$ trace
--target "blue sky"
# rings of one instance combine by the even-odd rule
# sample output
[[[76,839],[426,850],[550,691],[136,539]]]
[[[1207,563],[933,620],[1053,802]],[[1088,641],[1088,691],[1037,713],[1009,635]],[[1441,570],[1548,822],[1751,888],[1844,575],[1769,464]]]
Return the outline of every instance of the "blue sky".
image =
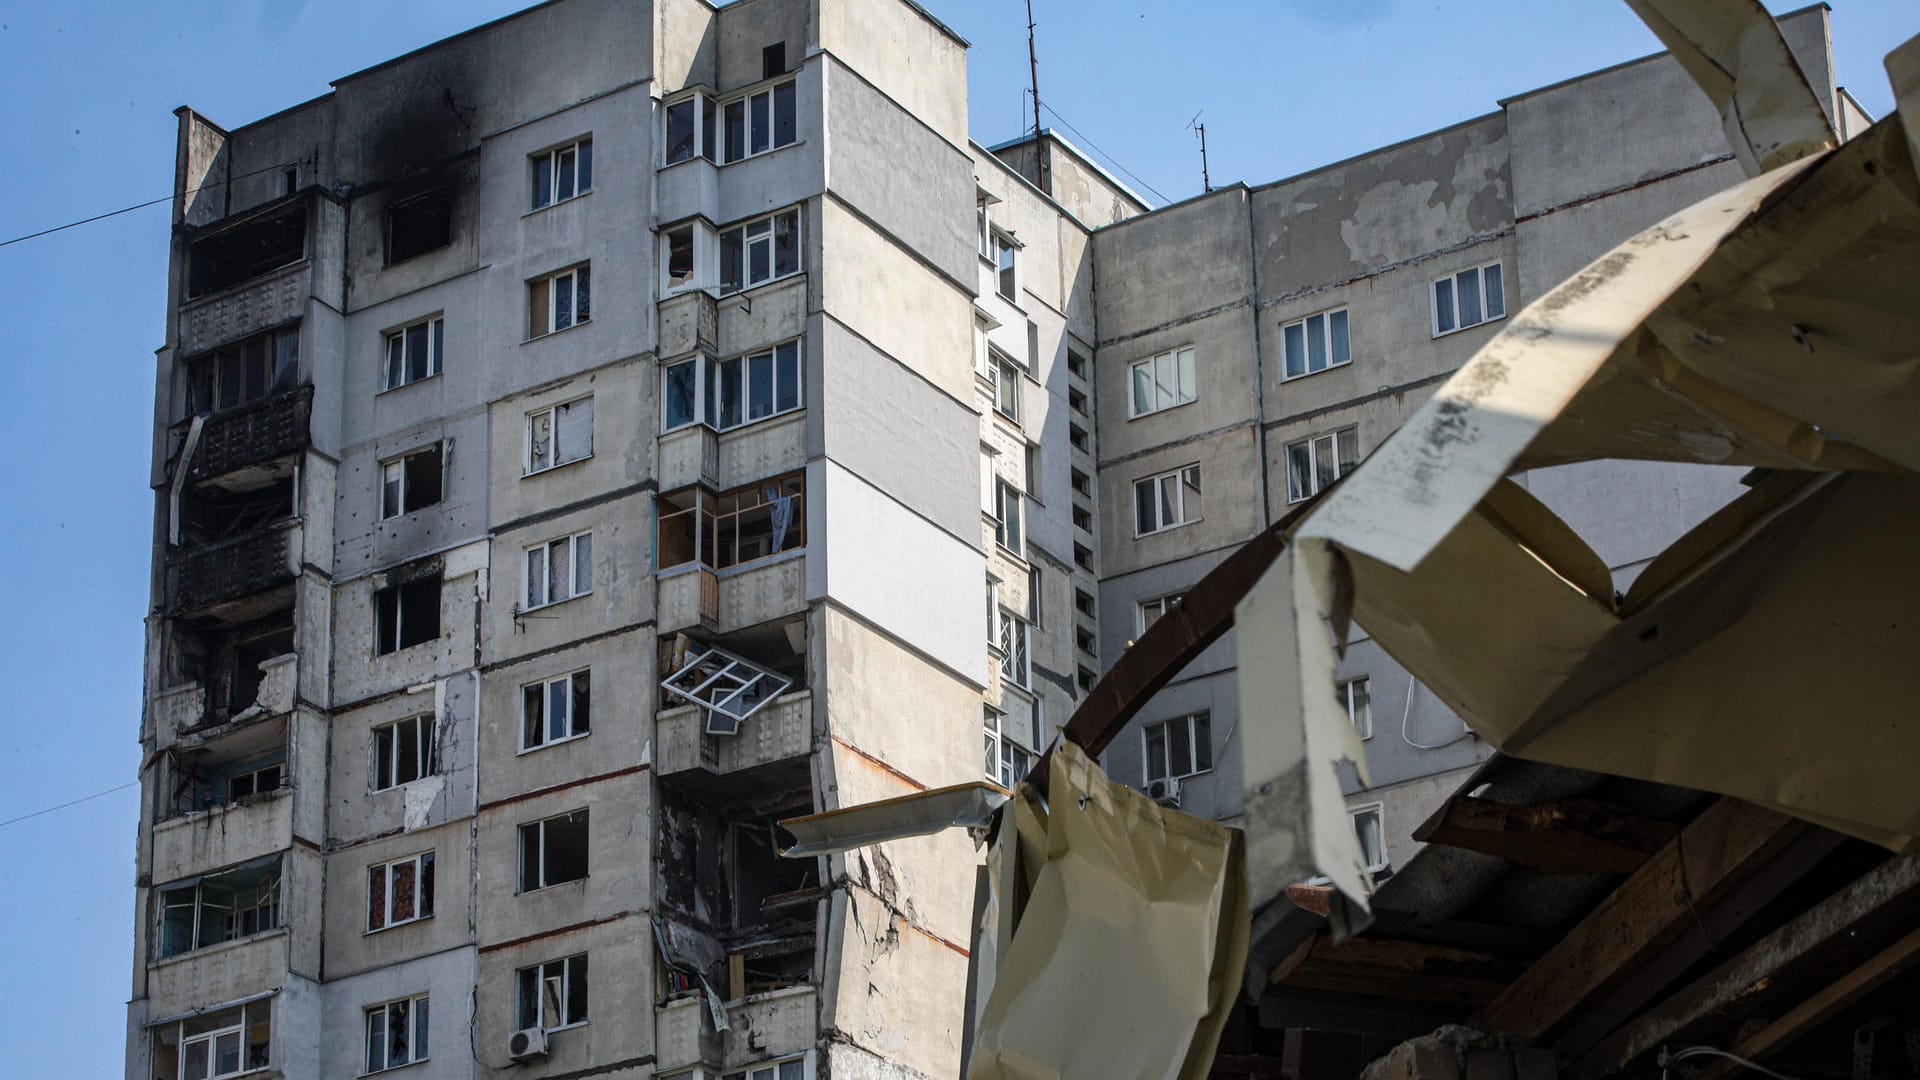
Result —
[[[168,215],[164,204],[0,249],[0,365],[17,393],[0,445],[15,466],[0,476],[0,556],[14,601],[0,615],[0,665],[16,714],[0,735],[0,822],[129,782],[135,775],[153,498],[148,488],[154,350],[163,342]],[[1576,4],[1489,0],[1415,3],[1398,0],[1037,0],[1041,98],[1068,135],[1155,202],[1200,192],[1199,154],[1187,121],[1203,112],[1215,184],[1276,179],[1495,109],[1499,98],[1658,50],[1658,44],[1618,0]],[[238,125],[325,92],[329,80],[524,6],[507,0],[293,0],[166,5],[70,0],[13,0],[0,8],[0,99],[13,103],[0,175],[0,240],[163,196],[171,189],[175,106],[190,104],[218,123]],[[13,1028],[53,1036],[15,1040],[8,1070],[19,1076],[119,1076],[130,978],[136,790],[128,789],[0,828],[0,989]],[[1017,135],[1030,121],[1024,4],[1018,0],[922,0],[971,42],[971,130],[985,144]],[[1834,46],[1840,78],[1875,117],[1891,110],[1881,57],[1920,27],[1913,0],[1834,0]]]

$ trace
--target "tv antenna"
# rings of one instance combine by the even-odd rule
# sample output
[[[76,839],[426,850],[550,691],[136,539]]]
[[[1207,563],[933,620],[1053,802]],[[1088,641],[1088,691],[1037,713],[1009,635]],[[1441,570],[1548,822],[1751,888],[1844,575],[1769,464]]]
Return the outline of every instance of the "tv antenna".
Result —
[[[1037,185],[1043,193],[1051,194],[1048,178],[1046,147],[1042,137],[1041,102],[1038,90],[1037,57],[1035,42],[1035,26],[1032,0],[1026,0],[1028,24],[1031,88],[1033,102],[1036,173]]]
[[[1211,192],[1211,187],[1208,169],[1206,141],[1205,136],[1205,124],[1197,122],[1205,110],[1200,110],[1189,122],[1185,129],[1195,131],[1199,141],[1200,153],[1203,177],[1203,192]]]

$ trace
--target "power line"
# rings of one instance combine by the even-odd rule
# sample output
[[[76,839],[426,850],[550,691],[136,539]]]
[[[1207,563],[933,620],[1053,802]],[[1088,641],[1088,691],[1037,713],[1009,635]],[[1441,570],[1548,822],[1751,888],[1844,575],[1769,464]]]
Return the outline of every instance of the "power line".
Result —
[[[1051,106],[1043,103],[1041,107],[1050,114],[1091,149],[1105,158],[1118,170],[1165,203],[1170,203],[1174,201],[1155,189],[1136,174],[1127,169],[1115,158],[1103,150],[1076,128],[1063,116]]]
[[[100,798],[139,784],[140,780],[133,780],[115,787],[81,797],[53,806],[47,807],[0,822],[0,827],[4,827],[47,814],[85,802]]]
[[[116,210],[110,211],[12,238],[0,242],[0,248],[135,211],[173,200],[176,196],[171,194]],[[297,163],[288,162],[273,165],[187,190],[182,195],[192,195],[205,188],[289,167]]]

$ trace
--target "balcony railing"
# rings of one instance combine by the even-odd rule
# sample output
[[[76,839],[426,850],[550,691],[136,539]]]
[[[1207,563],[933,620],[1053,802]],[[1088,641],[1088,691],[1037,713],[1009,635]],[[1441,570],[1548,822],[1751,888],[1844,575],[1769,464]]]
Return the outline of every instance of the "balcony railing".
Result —
[[[190,463],[187,480],[195,483],[219,477],[244,467],[270,461],[305,448],[309,443],[313,391],[308,385],[206,417]],[[182,437],[192,421],[174,426]]]
[[[167,570],[167,611],[172,616],[195,614],[293,581],[298,572],[293,555],[293,540],[300,524],[297,519],[287,519],[225,541],[180,552],[169,560]]]

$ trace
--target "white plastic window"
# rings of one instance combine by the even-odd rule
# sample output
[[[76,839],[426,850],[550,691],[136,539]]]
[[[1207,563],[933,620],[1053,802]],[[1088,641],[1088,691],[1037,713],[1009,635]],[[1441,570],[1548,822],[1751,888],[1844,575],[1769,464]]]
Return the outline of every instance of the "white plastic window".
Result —
[[[791,680],[743,658],[714,647],[707,647],[684,666],[661,682],[662,688],[675,697],[703,707],[707,715],[706,732],[715,735],[736,735],[745,720],[792,686]]]

